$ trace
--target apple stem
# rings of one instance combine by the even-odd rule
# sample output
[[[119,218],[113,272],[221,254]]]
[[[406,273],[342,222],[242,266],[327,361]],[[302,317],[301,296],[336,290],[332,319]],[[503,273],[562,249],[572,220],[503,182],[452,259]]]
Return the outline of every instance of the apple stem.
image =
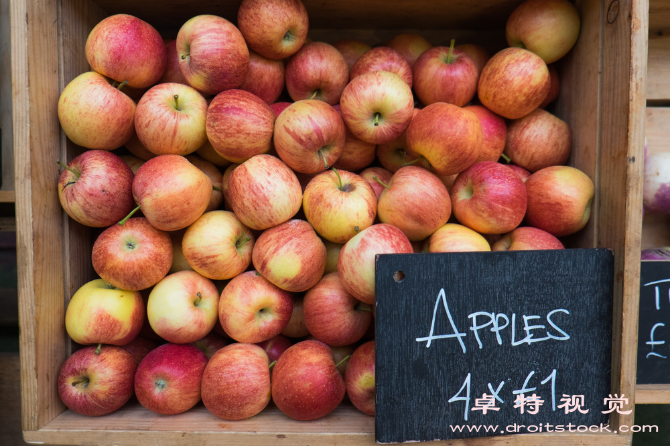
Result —
[[[374,312],[373,311],[373,309],[371,307],[367,306],[357,306],[356,309],[362,311]]]
[[[404,163],[403,164],[402,166],[404,167],[406,166],[410,166],[416,163],[422,159],[422,157],[418,157],[420,158],[417,158],[412,161]]]
[[[378,126],[379,124],[380,113],[378,112],[376,112],[374,116],[374,126]]]
[[[250,236],[246,236],[245,238],[240,241],[238,239],[238,242],[236,244],[237,249],[241,248],[243,246],[248,242],[249,242],[251,238]],[[238,243],[240,244],[237,244]]]
[[[197,298],[195,302],[194,301],[194,306],[196,306],[197,308],[198,304],[202,301],[202,295],[199,291],[196,295],[197,295]]]
[[[452,59],[455,42],[455,39],[451,39],[450,47],[446,62],[447,64],[451,63],[451,59]]]
[[[336,368],[340,366],[343,362],[347,361],[351,356],[352,355],[347,355],[346,357],[341,360],[341,361],[336,364]]]
[[[93,352],[97,355],[99,355],[101,352],[102,345],[103,344],[99,343],[95,351]]]
[[[139,205],[131,211],[125,218],[118,222],[119,225],[124,225],[127,220],[137,211],[140,209],[141,205]]]
[[[322,148],[321,150],[320,148],[319,153],[324,161],[325,169],[329,169],[329,166],[325,155]]]
[[[380,184],[387,189],[390,189],[390,187],[381,181],[377,176],[373,176],[373,179],[379,183]]]
[[[337,177],[338,181],[338,189],[341,190],[343,189],[342,181],[338,171],[336,168],[331,169],[334,171]]]
[[[121,89],[129,83],[127,82],[129,81],[125,80],[124,81],[120,83],[117,87],[117,90],[121,90]]]
[[[309,99],[311,100],[315,98],[317,96],[318,92],[318,90],[315,90],[313,94]]]
[[[512,160],[507,155],[503,153],[502,155],[501,153],[501,156],[505,161],[507,164],[511,163]]]
[[[213,185],[213,187],[212,185],[213,190],[222,192],[224,191],[220,188]]]
[[[91,381],[87,378],[83,378],[72,382],[72,385],[73,387],[77,385],[85,383],[89,383]]]
[[[272,369],[275,365],[277,361],[276,360],[274,361],[270,364],[269,365],[269,369]]]
[[[291,37],[293,37],[289,29],[285,34],[283,38],[283,40],[295,40]]]
[[[354,229],[357,234],[360,230],[359,227],[360,226],[354,226]]]
[[[172,97],[174,97],[175,103],[175,107],[177,111],[180,111],[178,105],[178,101],[179,95],[176,94]]]
[[[71,172],[72,173],[79,179],[81,174],[75,170],[69,167],[60,161],[57,161],[57,163],[65,169]]]

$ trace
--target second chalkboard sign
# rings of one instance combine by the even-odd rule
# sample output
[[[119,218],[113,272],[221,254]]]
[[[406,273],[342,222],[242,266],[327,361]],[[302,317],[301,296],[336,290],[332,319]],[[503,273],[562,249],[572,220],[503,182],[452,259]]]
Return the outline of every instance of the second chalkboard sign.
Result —
[[[376,440],[382,443],[438,440],[532,432],[582,432],[596,428],[606,432],[609,412],[631,410],[624,395],[610,395],[613,276],[613,255],[604,249],[549,251],[383,255],[377,257],[376,279]]]
[[[641,261],[639,313],[638,355],[637,366],[637,384],[670,384],[670,261]]]

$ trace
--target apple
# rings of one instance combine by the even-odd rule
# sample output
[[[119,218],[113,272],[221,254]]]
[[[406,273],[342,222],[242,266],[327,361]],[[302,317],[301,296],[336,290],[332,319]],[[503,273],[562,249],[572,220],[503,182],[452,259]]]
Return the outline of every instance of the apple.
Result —
[[[328,274],[333,272],[337,272],[337,263],[341,249],[344,244],[334,243],[327,240],[323,240],[324,244],[326,248],[326,264],[324,274]]]
[[[320,174],[312,179],[305,190],[303,201],[303,207],[307,220],[322,237],[334,243],[345,243],[359,232],[372,225],[376,217],[377,199],[374,191],[364,179],[357,175],[346,171],[339,171],[335,170]]]
[[[442,182],[432,173],[423,168],[414,166],[406,166],[398,170],[392,177],[388,184],[384,183],[379,179],[375,179],[386,188],[379,197],[377,213],[380,221],[397,227],[405,234],[410,241],[424,240],[440,227],[447,223],[451,214],[451,203],[449,192]]]
[[[481,74],[483,68],[490,59],[491,55],[489,51],[485,48],[479,45],[471,44],[463,44],[459,45],[456,45],[455,48],[461,51],[470,57],[474,63],[477,69],[478,74]]]
[[[181,271],[193,271],[193,269],[188,262],[183,254],[182,245],[183,236],[186,230],[180,230],[178,231],[174,231],[169,233],[171,239],[172,245],[172,264],[170,269],[168,273],[170,274],[175,273]]]
[[[147,161],[157,156],[148,150],[141,142],[138,138],[134,131],[132,138],[127,141],[124,145],[130,153],[138,158],[143,161]]]
[[[304,319],[303,308],[303,297],[293,297],[293,308],[291,317],[288,323],[281,332],[282,335],[292,338],[301,338],[310,334],[306,327]]]
[[[285,66],[283,60],[274,60],[266,58],[253,51],[250,51],[249,62],[249,67],[246,76],[239,89],[249,92],[260,98],[268,104],[274,103],[282,93],[285,83]]]
[[[346,372],[348,361],[355,350],[357,346],[354,343],[353,345],[343,346],[328,346],[331,350],[334,362],[336,363],[338,372],[344,377]],[[370,327],[374,327],[374,317],[370,323]],[[369,327],[366,333],[369,332]],[[365,333],[363,338],[365,337]]]
[[[375,341],[369,341],[358,347],[351,356],[348,362],[345,377],[347,393],[354,406],[362,412],[369,415],[375,416]]]
[[[222,157],[213,147],[211,143],[207,140],[203,146],[198,149],[195,153],[203,159],[219,167],[228,167],[231,163],[230,161]]]
[[[451,188],[451,199],[454,215],[460,223],[480,233],[489,234],[502,234],[514,230],[522,221],[526,212],[527,204],[526,186],[518,175],[506,166],[492,161],[483,161],[477,163],[458,175]]]
[[[303,312],[306,326],[313,337],[331,346],[344,346],[352,344],[360,340],[367,330],[372,318],[372,309],[370,305],[361,302],[352,296],[345,287],[336,271],[324,276],[318,283],[305,294],[303,305]]]
[[[431,44],[423,37],[417,34],[405,33],[396,36],[386,43],[387,46],[395,50],[405,57],[409,64],[413,68],[417,59],[427,50],[431,48]]]
[[[237,28],[226,19],[213,15],[198,15],[185,22],[177,34],[176,46],[180,61],[180,67],[183,74],[190,86],[207,95],[216,94],[229,89],[238,88],[244,80],[249,64],[249,52],[243,36]]]
[[[427,169],[431,169],[430,163],[424,158],[411,155],[407,153],[408,148],[405,131],[397,138],[389,143],[378,145],[376,149],[376,155],[382,166],[390,172],[394,173],[406,164],[416,165]],[[413,118],[420,111],[417,107],[413,112]]]
[[[507,167],[508,167],[514,171],[522,180],[525,183],[527,179],[531,174],[529,171],[519,166],[511,164],[507,165]]]
[[[558,97],[560,90],[560,83],[558,75],[557,70],[554,64],[547,65],[549,71],[550,79],[550,88],[548,93],[544,101],[540,104],[539,108],[544,109]]]
[[[309,223],[302,220],[289,220],[289,221],[264,231],[259,237],[253,249],[252,259],[255,269],[266,279],[283,290],[291,292],[300,292],[308,290],[318,282],[324,274],[326,259],[326,248]]]
[[[382,184],[389,184],[393,175],[392,173],[385,169],[380,167],[371,167],[364,170],[360,173],[361,178],[365,179],[372,188],[376,195],[378,200],[385,188]],[[375,176],[377,179],[376,181]],[[339,250],[338,253],[339,256]]]
[[[65,327],[68,334],[75,342],[84,345],[104,343],[119,346],[129,344],[139,333],[143,324],[145,312],[144,303],[139,292],[119,289],[100,279],[96,279],[80,287],[70,300],[67,307],[65,318]]]
[[[133,172],[120,157],[110,152],[99,150],[90,150],[76,157],[67,166],[59,162],[64,168],[58,182],[58,194],[61,205],[68,215],[77,222],[89,227],[107,227],[117,222],[130,212],[134,206],[132,195]]]
[[[260,348],[261,346],[268,356],[268,362],[269,364],[277,360],[287,349],[293,345],[293,342],[283,335],[280,334],[270,339],[257,344]]]
[[[493,161],[497,162],[503,153],[507,136],[507,126],[503,118],[480,105],[471,105],[463,108],[474,113],[478,118],[482,128],[482,144],[480,152],[476,162],[483,161]]]
[[[197,156],[191,155],[186,157],[188,161],[208,176],[212,184],[213,189],[211,194],[210,201],[205,211],[206,212],[218,209],[223,201],[223,190],[222,188],[223,176],[219,170],[214,164]]]
[[[102,416],[115,411],[123,406],[133,395],[133,387],[135,372],[137,367],[134,356],[120,347],[108,346],[90,346],[77,351],[70,356],[61,366],[57,382],[58,393],[61,400],[69,409],[79,414],[89,416]]]
[[[183,157],[176,155],[162,155],[148,161],[141,166],[134,178],[132,188],[135,201],[151,225],[163,231],[173,231],[185,228],[197,220],[205,211],[209,205],[212,193],[212,184],[210,179],[200,170]]]
[[[541,57],[547,64],[555,62],[564,56],[575,44],[579,35],[580,25],[580,19],[579,14],[575,6],[567,0],[526,0],[514,10],[508,19],[506,26],[506,38],[509,46],[525,48]]]
[[[295,103],[286,108],[277,118],[274,129],[274,146],[280,158],[292,169],[298,172],[309,174],[318,173],[330,168],[338,159],[343,151],[346,138],[346,131],[345,126],[338,112],[331,106],[319,100],[303,100]]]
[[[659,260],[666,261],[670,259],[670,247],[660,247],[658,248],[650,248],[646,249],[641,252],[641,260]]]
[[[432,234],[428,241],[427,252],[435,253],[436,252],[463,252],[492,251],[488,241],[481,235],[468,227],[452,223],[448,223],[440,228]]]
[[[412,68],[406,58],[397,51],[388,47],[381,46],[371,49],[359,58],[355,65],[351,68],[350,75],[350,81],[357,77],[367,73],[378,71],[386,71],[398,75],[411,89],[413,81]]]
[[[208,113],[207,102],[196,90],[189,86],[176,83],[164,83],[152,88],[143,95],[137,106],[135,117],[135,128],[137,135],[143,146],[156,155],[174,154],[179,155],[187,155],[199,149],[207,140],[207,135],[205,129],[205,120]]]
[[[291,319],[292,313],[292,299],[290,294],[274,285],[255,271],[248,271],[235,277],[227,284],[222,293],[219,304],[219,319],[224,330],[231,338],[239,342],[258,343],[269,339],[281,333]]]
[[[159,336],[158,336],[151,327],[145,310],[145,315],[143,324],[139,336],[152,340],[157,341],[162,344],[166,341]],[[146,307],[148,300],[152,287],[145,289],[140,291],[144,303],[144,307],[146,310]]]
[[[240,165],[235,163],[228,166],[223,175],[222,182],[222,191],[224,199],[224,205],[225,210],[232,211],[232,205],[230,201],[229,184],[229,180],[233,170]]]
[[[217,280],[224,280],[233,278],[247,269],[251,262],[255,241],[254,235],[249,228],[242,224],[233,212],[218,210],[205,213],[195,222],[187,228],[182,241],[182,248],[184,256],[191,267],[200,274],[210,279]]]
[[[479,73],[475,64],[469,56],[460,50],[454,48],[455,40],[451,40],[451,47],[433,47],[423,53],[417,60],[414,66],[414,90],[418,98],[423,104],[428,105],[438,102],[443,102],[462,107],[471,102],[476,93]]]
[[[287,108],[293,103],[290,102],[276,102],[278,103],[270,104],[270,108],[274,111],[275,117],[277,117]]]
[[[302,190],[299,182],[293,171],[277,158],[269,155],[257,155],[235,168],[230,175],[228,182],[228,191],[232,208],[236,215],[245,226],[255,230],[263,230],[282,223],[292,218],[300,209],[302,202]]]
[[[229,420],[239,420],[251,417],[262,411],[269,403],[271,396],[270,370],[267,355],[263,349],[257,345],[245,343],[236,343],[225,347],[215,353],[209,361],[202,377],[201,393],[203,402],[206,408],[217,417]]]
[[[643,193],[643,200],[644,210],[654,214],[666,214],[670,213],[669,185],[670,169],[670,153],[666,152],[657,152],[645,157],[644,168]]]
[[[316,419],[326,416],[336,408],[344,398],[345,392],[345,384],[341,375],[338,371],[331,352],[327,345],[319,341],[307,340],[296,344],[288,349],[279,359],[274,367],[272,374],[272,398],[279,409],[288,416],[294,419],[303,421]]]
[[[131,88],[145,88],[153,86],[162,78],[167,66],[167,58],[165,45],[158,31],[149,24],[138,18],[127,14],[116,14],[102,20],[92,29],[86,41],[85,52],[88,63],[94,71],[119,82],[126,82]]]
[[[302,47],[306,40],[309,27],[309,23],[307,11],[300,0],[244,0],[239,7],[237,19],[238,26],[250,48],[266,58],[278,60],[289,57],[295,53]]]
[[[144,163],[144,161],[137,157],[132,155],[124,155],[120,157],[129,168],[130,168],[134,175],[142,164]],[[132,196],[132,188],[131,190],[131,198]],[[132,186],[132,181],[131,184]],[[132,204],[131,207],[132,209]]]
[[[333,166],[338,169],[349,171],[357,171],[362,169],[373,163],[375,159],[376,149],[376,145],[362,141],[358,138],[345,126],[346,136],[342,152]],[[341,116],[340,104],[333,107]]]
[[[159,81],[158,84],[167,83],[178,83],[186,85],[189,85],[180,68],[180,58],[177,52],[176,43],[176,38],[171,40],[165,41],[166,57],[167,62],[166,65],[166,69],[162,77]]]
[[[531,250],[549,250],[564,249],[563,245],[557,238],[545,231],[531,227],[520,227],[505,235],[492,246],[492,251],[508,251]]]
[[[118,90],[123,87],[115,88],[107,78],[95,72],[86,72],[73,79],[63,90],[58,101],[58,118],[65,135],[75,144],[90,149],[113,150],[127,143],[135,133],[134,126],[135,102],[125,94]]]
[[[362,56],[373,48],[369,45],[355,40],[341,40],[333,43],[333,45],[342,55],[347,65],[350,73],[357,60]]]
[[[202,338],[189,344],[201,350],[205,354],[208,359],[212,357],[217,351],[225,347],[228,343],[223,337],[217,334],[213,331]],[[218,317],[217,322],[218,324]]]
[[[541,229],[557,237],[569,235],[581,230],[589,221],[594,193],[594,185],[590,178],[580,170],[567,166],[552,166],[540,170],[532,174],[526,181],[526,186],[528,197],[528,207],[526,217],[528,225]]]
[[[414,107],[414,101],[410,87],[398,75],[385,71],[379,71],[363,74],[353,79],[346,87],[342,93],[340,101],[342,116],[346,125],[355,136],[366,142],[374,144],[383,144],[391,142],[400,136],[407,128],[412,118]]]
[[[377,254],[413,253],[413,248],[410,242],[401,230],[388,224],[377,224],[361,231],[344,245],[338,260],[338,272],[348,292],[360,301],[374,305],[375,301],[375,258]]]
[[[543,60],[532,52],[519,48],[506,48],[493,56],[481,72],[478,85],[478,95],[481,102],[486,108],[497,114],[509,119],[516,119],[521,118],[529,114],[540,106],[547,96],[550,88],[549,70]]]
[[[251,93],[241,90],[227,90],[217,95],[212,101],[207,112],[206,126],[207,136],[214,149],[224,158],[232,162],[239,163],[243,162],[255,155],[266,153],[270,150],[275,120],[273,111],[263,100]]]
[[[504,152],[507,157],[516,164],[530,171],[535,172],[546,167],[565,164],[570,156],[572,145],[572,134],[567,124],[559,118],[542,109],[538,109],[524,117],[513,121],[509,124],[507,138]]]
[[[288,60],[286,67],[286,87],[291,98],[295,101],[306,99],[314,99],[326,102],[331,105],[338,104],[343,91],[349,80],[349,70],[341,53],[331,45],[321,42],[314,42],[305,45]]]
[[[142,290],[157,284],[168,272],[172,263],[172,243],[168,234],[152,226],[146,218],[136,218],[127,219],[124,225],[117,224],[109,227],[99,235],[93,246],[92,253],[92,265],[97,274],[104,280],[115,287],[125,290]]]
[[[140,336],[138,336],[129,343],[120,347],[133,355],[137,365],[153,350],[159,346],[159,343],[155,340],[150,339]]]
[[[145,357],[137,368],[134,381],[135,395],[142,406],[156,413],[167,415],[173,415],[185,412],[197,404],[201,398],[201,379],[208,361],[204,353],[192,345],[165,344],[156,348]]]
[[[419,111],[414,117],[407,131],[407,138],[408,154],[423,158],[429,162],[433,171],[439,175],[452,175],[463,171],[475,163],[480,154],[483,138],[482,127],[477,116],[471,111],[447,103],[434,103]]]

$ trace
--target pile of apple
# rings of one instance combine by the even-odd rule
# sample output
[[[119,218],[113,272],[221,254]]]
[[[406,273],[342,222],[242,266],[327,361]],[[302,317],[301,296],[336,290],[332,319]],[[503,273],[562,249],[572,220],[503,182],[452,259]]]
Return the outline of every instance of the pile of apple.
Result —
[[[251,417],[263,410],[271,399],[284,414],[301,421],[327,416],[347,396],[364,414],[375,414],[373,310],[375,303],[375,255],[388,253],[564,249],[558,238],[580,231],[588,222],[594,187],[587,175],[566,165],[573,145],[567,123],[543,109],[559,95],[559,81],[552,63],[564,56],[577,41],[581,20],[568,0],[527,0],[507,20],[507,48],[492,56],[477,45],[433,47],[419,35],[402,34],[376,49],[357,41],[308,42],[308,15],[300,0],[243,0],[235,25],[220,16],[200,15],[185,22],[175,39],[165,42],[151,25],[131,15],[114,15],[100,22],[89,35],[85,51],[92,70],[75,78],[62,90],[57,113],[66,136],[87,150],[64,166],[57,189],[62,207],[77,223],[103,229],[93,245],[92,264],[99,277],[80,288],[69,301],[64,324],[71,339],[84,346],[63,363],[58,382],[59,396],[71,410],[88,415],[103,415],[120,408],[134,393],[143,406],[162,415],[186,412],[201,400],[214,415],[231,421]],[[134,156],[119,156],[111,151],[124,146]],[[296,102],[276,102],[283,95]]]

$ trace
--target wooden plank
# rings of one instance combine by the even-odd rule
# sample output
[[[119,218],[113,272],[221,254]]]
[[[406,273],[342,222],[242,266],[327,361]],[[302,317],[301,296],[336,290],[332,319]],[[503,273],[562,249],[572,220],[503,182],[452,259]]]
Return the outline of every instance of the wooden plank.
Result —
[[[647,155],[660,152],[670,152],[670,107],[646,107],[646,119],[645,138],[647,145]]]
[[[0,203],[14,203],[15,201],[15,191],[13,190],[0,190]],[[13,179],[13,174],[12,177]]]
[[[9,14],[9,0],[0,0],[0,129],[1,133],[0,146],[2,149],[0,155],[1,172],[0,191],[14,189],[14,172],[12,132],[12,104],[11,71],[11,34]]]
[[[670,384],[645,384],[636,386],[635,403],[638,404],[670,404]]]

